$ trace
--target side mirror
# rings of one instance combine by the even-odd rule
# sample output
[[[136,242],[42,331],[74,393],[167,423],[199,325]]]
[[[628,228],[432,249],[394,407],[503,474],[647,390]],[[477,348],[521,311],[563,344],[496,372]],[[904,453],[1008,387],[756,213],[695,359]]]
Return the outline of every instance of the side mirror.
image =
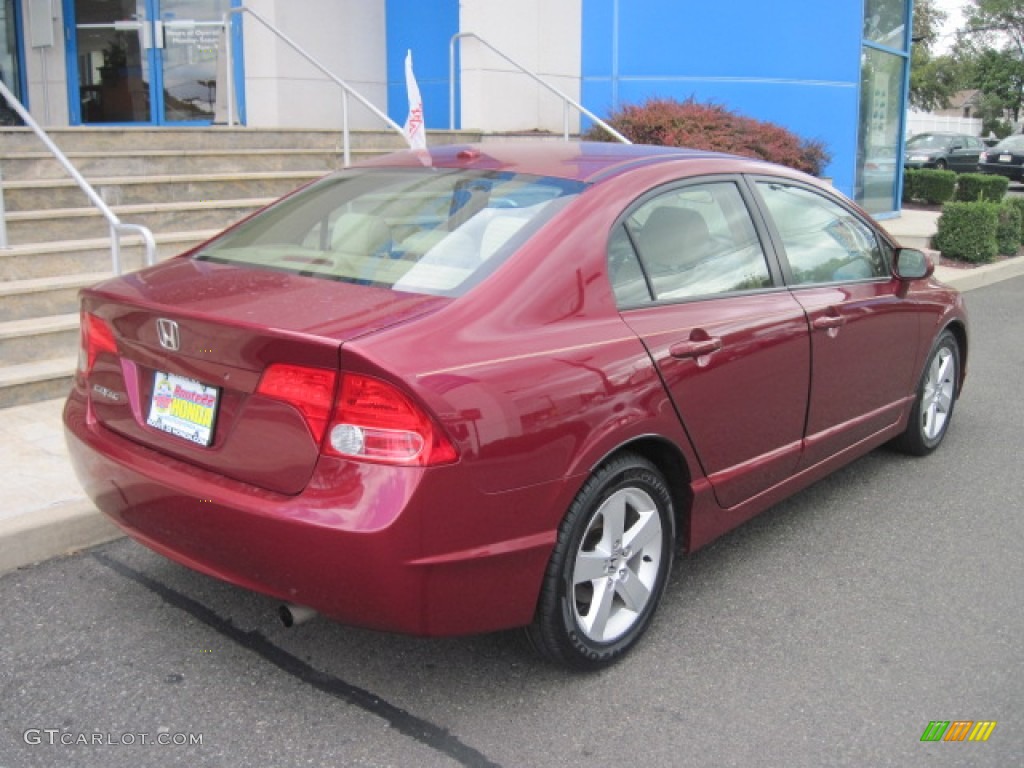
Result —
[[[901,248],[896,251],[894,262],[894,272],[897,278],[904,281],[909,281],[929,278],[934,272],[934,264],[927,254],[919,250],[910,248]]]

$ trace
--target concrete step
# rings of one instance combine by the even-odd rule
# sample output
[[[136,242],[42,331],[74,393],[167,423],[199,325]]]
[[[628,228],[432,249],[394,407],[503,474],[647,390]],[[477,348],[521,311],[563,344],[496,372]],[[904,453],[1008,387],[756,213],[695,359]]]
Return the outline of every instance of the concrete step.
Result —
[[[154,234],[195,230],[223,229],[271,202],[277,198],[246,198],[226,200],[211,200],[197,203],[187,202],[116,206],[111,208],[123,223],[147,226]],[[96,208],[74,208],[43,211],[8,212],[7,217],[8,240],[12,244],[22,244],[61,241],[70,239],[99,238],[109,235],[109,225]]]
[[[185,148],[198,149],[229,149],[243,147],[254,149],[287,147],[294,148],[341,149],[341,131],[333,130],[270,129],[214,126],[207,128],[106,127],[102,128],[75,127],[47,129],[47,134],[63,152],[98,151],[120,152],[136,149],[154,150],[158,149],[181,150]],[[3,132],[5,152],[39,151],[43,147],[37,136],[29,128],[5,128]]]
[[[21,320],[26,321],[50,316],[76,313],[79,307],[78,294],[80,289],[97,283],[111,276],[109,272],[71,274],[51,277],[0,282],[0,322]]]
[[[0,282],[40,278],[78,273],[96,273],[113,269],[109,238],[81,240],[71,240],[15,246],[0,251]],[[158,261],[184,252],[217,234],[219,229],[155,234]],[[133,271],[144,266],[144,252],[141,238],[133,235],[121,238],[121,255],[122,271]]]
[[[132,150],[175,150],[179,151],[247,148],[251,150],[279,148],[332,150],[340,153],[344,144],[341,130],[297,129],[270,129],[239,127],[212,126],[203,128],[106,127],[102,128],[73,127],[47,129],[48,136],[66,153],[108,151],[117,153]],[[371,131],[353,130],[350,134],[350,148],[355,149],[393,150],[406,148],[405,140],[392,130]],[[4,128],[0,133],[3,137],[1,154],[41,151],[43,145],[29,128]],[[429,131],[427,137],[431,145],[477,142],[483,135],[476,131]]]
[[[0,365],[0,408],[66,396],[70,389],[72,377],[77,363],[77,355],[14,365]]]
[[[113,177],[103,177],[88,180],[101,198],[110,206],[253,198],[276,198],[324,175],[322,171],[273,171],[269,172],[239,172],[215,174],[189,175],[184,174]],[[3,191],[6,208],[9,214],[21,212],[73,208],[89,205],[89,200],[73,179],[4,181]]]
[[[326,173],[342,167],[342,154],[331,149],[269,149],[162,150],[140,150],[115,153],[109,151],[68,153],[68,158],[76,169],[89,180],[101,176],[133,176],[187,174],[214,174],[240,172],[311,171]],[[2,157],[3,182],[69,178],[65,168],[47,152],[6,153]],[[380,150],[360,150],[353,153],[355,160],[380,153]]]
[[[75,354],[79,344],[79,314],[75,312],[66,314],[19,320],[0,322],[0,358],[5,366],[36,362]]]

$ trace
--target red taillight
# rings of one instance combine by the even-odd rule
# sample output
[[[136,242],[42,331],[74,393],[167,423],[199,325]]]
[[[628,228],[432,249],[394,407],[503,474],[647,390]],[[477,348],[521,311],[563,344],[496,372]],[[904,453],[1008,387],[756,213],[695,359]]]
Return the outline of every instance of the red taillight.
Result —
[[[392,385],[380,380],[355,374],[343,374],[338,400],[325,446],[325,451],[339,455],[389,463],[422,466],[452,462],[458,457],[454,447],[429,416]]]
[[[99,354],[106,352],[117,355],[117,346],[113,331],[107,323],[95,315],[84,312],[81,316],[81,352],[79,360],[79,368],[86,374],[91,372]]]
[[[285,401],[295,406],[303,415],[317,443],[321,441],[331,413],[337,376],[334,371],[287,364],[272,364],[265,369],[256,390],[258,394]]]

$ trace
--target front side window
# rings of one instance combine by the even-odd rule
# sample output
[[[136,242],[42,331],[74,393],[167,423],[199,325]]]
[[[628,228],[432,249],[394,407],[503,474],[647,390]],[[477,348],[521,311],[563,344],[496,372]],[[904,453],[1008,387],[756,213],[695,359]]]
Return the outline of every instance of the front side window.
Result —
[[[642,274],[654,299],[659,301],[690,298],[772,287],[772,281],[761,245],[748,210],[736,185],[731,182],[716,182],[677,188],[649,200],[627,217],[621,230],[612,235],[609,258],[613,285],[620,300],[642,296],[644,288],[637,278]],[[635,249],[642,272],[629,266],[630,262],[622,253],[630,243]]]
[[[889,273],[882,248],[874,231],[853,213],[819,193],[800,187],[773,181],[760,181],[757,185],[778,231],[790,269],[790,282],[797,285],[829,283],[887,277]]]
[[[331,176],[286,199],[219,238],[195,255],[195,259],[291,272],[307,276],[387,288],[407,292],[459,296],[490,273],[563,204],[583,190],[581,182],[503,172],[432,169],[387,168],[350,170]]]

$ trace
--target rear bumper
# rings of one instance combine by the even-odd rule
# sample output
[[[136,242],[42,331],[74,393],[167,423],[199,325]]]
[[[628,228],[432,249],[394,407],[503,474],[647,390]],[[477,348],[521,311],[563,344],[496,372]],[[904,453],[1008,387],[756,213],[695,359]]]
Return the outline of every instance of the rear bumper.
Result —
[[[1020,181],[1024,179],[1024,166],[1014,166],[986,163],[979,163],[978,168],[979,173],[1004,176],[1012,180]]]
[[[484,494],[462,480],[464,469],[458,465],[426,469],[388,467],[322,458],[307,489],[295,496],[275,494],[167,457],[110,432],[90,418],[89,407],[80,393],[72,392],[64,416],[69,455],[78,478],[94,503],[130,536],[178,563],[247,589],[312,608],[339,621],[375,629],[421,635],[449,635],[483,632],[524,625],[532,620],[544,570],[553,546],[564,483],[539,486],[498,494]]]

